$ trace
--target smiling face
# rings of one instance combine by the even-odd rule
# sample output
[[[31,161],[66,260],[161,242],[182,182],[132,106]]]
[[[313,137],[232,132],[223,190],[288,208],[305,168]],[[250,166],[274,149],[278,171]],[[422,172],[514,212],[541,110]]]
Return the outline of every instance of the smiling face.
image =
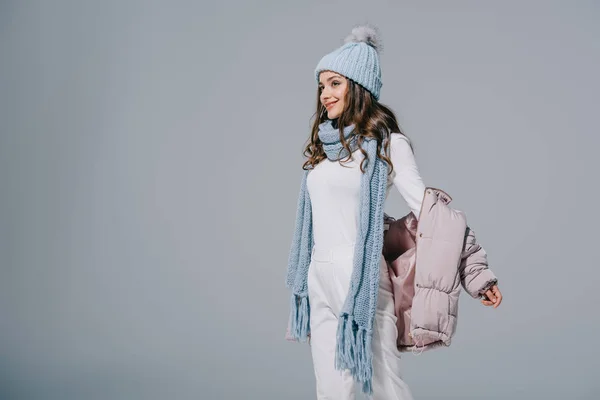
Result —
[[[347,92],[348,88],[347,78],[341,75],[331,71],[323,71],[319,77],[320,102],[324,105],[327,111],[327,115],[329,119],[335,119],[340,116],[344,109],[346,92]]]

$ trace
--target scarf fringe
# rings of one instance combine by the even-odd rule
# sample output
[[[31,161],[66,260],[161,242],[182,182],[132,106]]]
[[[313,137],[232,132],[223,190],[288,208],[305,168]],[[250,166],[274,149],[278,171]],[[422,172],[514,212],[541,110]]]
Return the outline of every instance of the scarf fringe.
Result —
[[[308,297],[292,294],[291,301],[291,335],[294,340],[302,342],[306,341],[310,332],[310,326],[309,322],[310,316],[310,307]]]
[[[339,370],[349,369],[356,380],[361,383],[363,392],[367,394],[372,394],[372,378],[373,374],[372,365],[372,350],[371,346],[372,338],[372,333],[365,328],[359,326],[351,315],[343,314],[340,318],[338,325],[336,342],[335,368]]]

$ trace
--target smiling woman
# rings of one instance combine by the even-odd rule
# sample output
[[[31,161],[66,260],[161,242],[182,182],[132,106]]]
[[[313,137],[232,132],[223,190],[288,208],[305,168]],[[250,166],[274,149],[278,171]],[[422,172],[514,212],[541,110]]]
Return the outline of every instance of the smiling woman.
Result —
[[[401,132],[393,112],[378,101],[381,81],[378,53],[380,42],[374,27],[362,26],[354,29],[344,45],[321,59],[315,71],[315,76],[318,83],[317,110],[309,142],[304,153],[308,158],[303,166],[305,173],[299,202],[294,241],[289,259],[287,285],[293,289],[290,320],[290,337],[294,340],[304,340],[310,336],[312,357],[316,378],[318,399],[354,399],[354,382],[360,383],[363,391],[376,399],[393,399],[412,400],[412,393],[400,375],[400,353],[396,346],[397,330],[395,323],[393,294],[387,265],[381,256],[383,240],[372,240],[382,233],[384,203],[391,186],[396,186],[413,211],[418,214],[425,188],[417,167],[409,140]]]
[[[288,340],[309,341],[316,379],[318,399],[353,399],[355,381],[374,400],[392,399],[411,400],[413,395],[402,377],[392,282],[389,270],[382,255],[384,206],[391,187],[396,187],[418,220],[426,188],[420,175],[410,141],[401,131],[393,111],[378,101],[382,83],[378,52],[380,45],[376,30],[369,26],[361,26],[354,29],[344,45],[323,57],[315,70],[318,89],[316,116],[304,155],[308,158],[303,165],[304,172],[298,204],[294,237],[289,257],[286,284],[292,290]],[[496,306],[501,298],[499,291],[489,292]]]

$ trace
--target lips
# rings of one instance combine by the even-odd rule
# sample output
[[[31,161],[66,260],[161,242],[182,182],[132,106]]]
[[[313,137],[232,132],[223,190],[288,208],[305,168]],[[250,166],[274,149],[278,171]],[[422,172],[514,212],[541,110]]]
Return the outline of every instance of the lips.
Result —
[[[338,102],[336,101],[334,102],[326,103],[325,106],[327,109],[336,104]]]

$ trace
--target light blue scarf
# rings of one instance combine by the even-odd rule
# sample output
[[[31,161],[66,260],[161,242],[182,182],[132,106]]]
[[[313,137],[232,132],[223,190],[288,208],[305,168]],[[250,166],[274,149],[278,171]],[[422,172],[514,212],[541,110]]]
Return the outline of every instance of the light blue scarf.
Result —
[[[362,383],[362,391],[372,395],[372,351],[371,347],[374,319],[378,298],[380,270],[380,261],[382,256],[384,207],[388,172],[387,163],[377,157],[377,143],[376,139],[364,138],[362,145],[368,156],[365,171],[361,177],[359,212],[359,224],[355,245],[353,270],[347,296],[339,317],[336,348],[335,366],[337,370],[349,369],[356,381]],[[306,170],[302,179],[293,240],[289,256],[286,286],[292,290],[291,303],[291,336],[297,341],[305,342],[310,332],[310,307],[308,299],[307,279],[313,245],[312,218],[312,207],[306,184],[308,174],[310,170]],[[341,144],[339,130],[333,127],[331,121],[328,120],[319,125],[319,136],[328,160],[338,160],[346,157],[348,153]],[[352,151],[357,149],[357,137],[354,133],[354,124],[344,128],[344,136],[349,143]]]

